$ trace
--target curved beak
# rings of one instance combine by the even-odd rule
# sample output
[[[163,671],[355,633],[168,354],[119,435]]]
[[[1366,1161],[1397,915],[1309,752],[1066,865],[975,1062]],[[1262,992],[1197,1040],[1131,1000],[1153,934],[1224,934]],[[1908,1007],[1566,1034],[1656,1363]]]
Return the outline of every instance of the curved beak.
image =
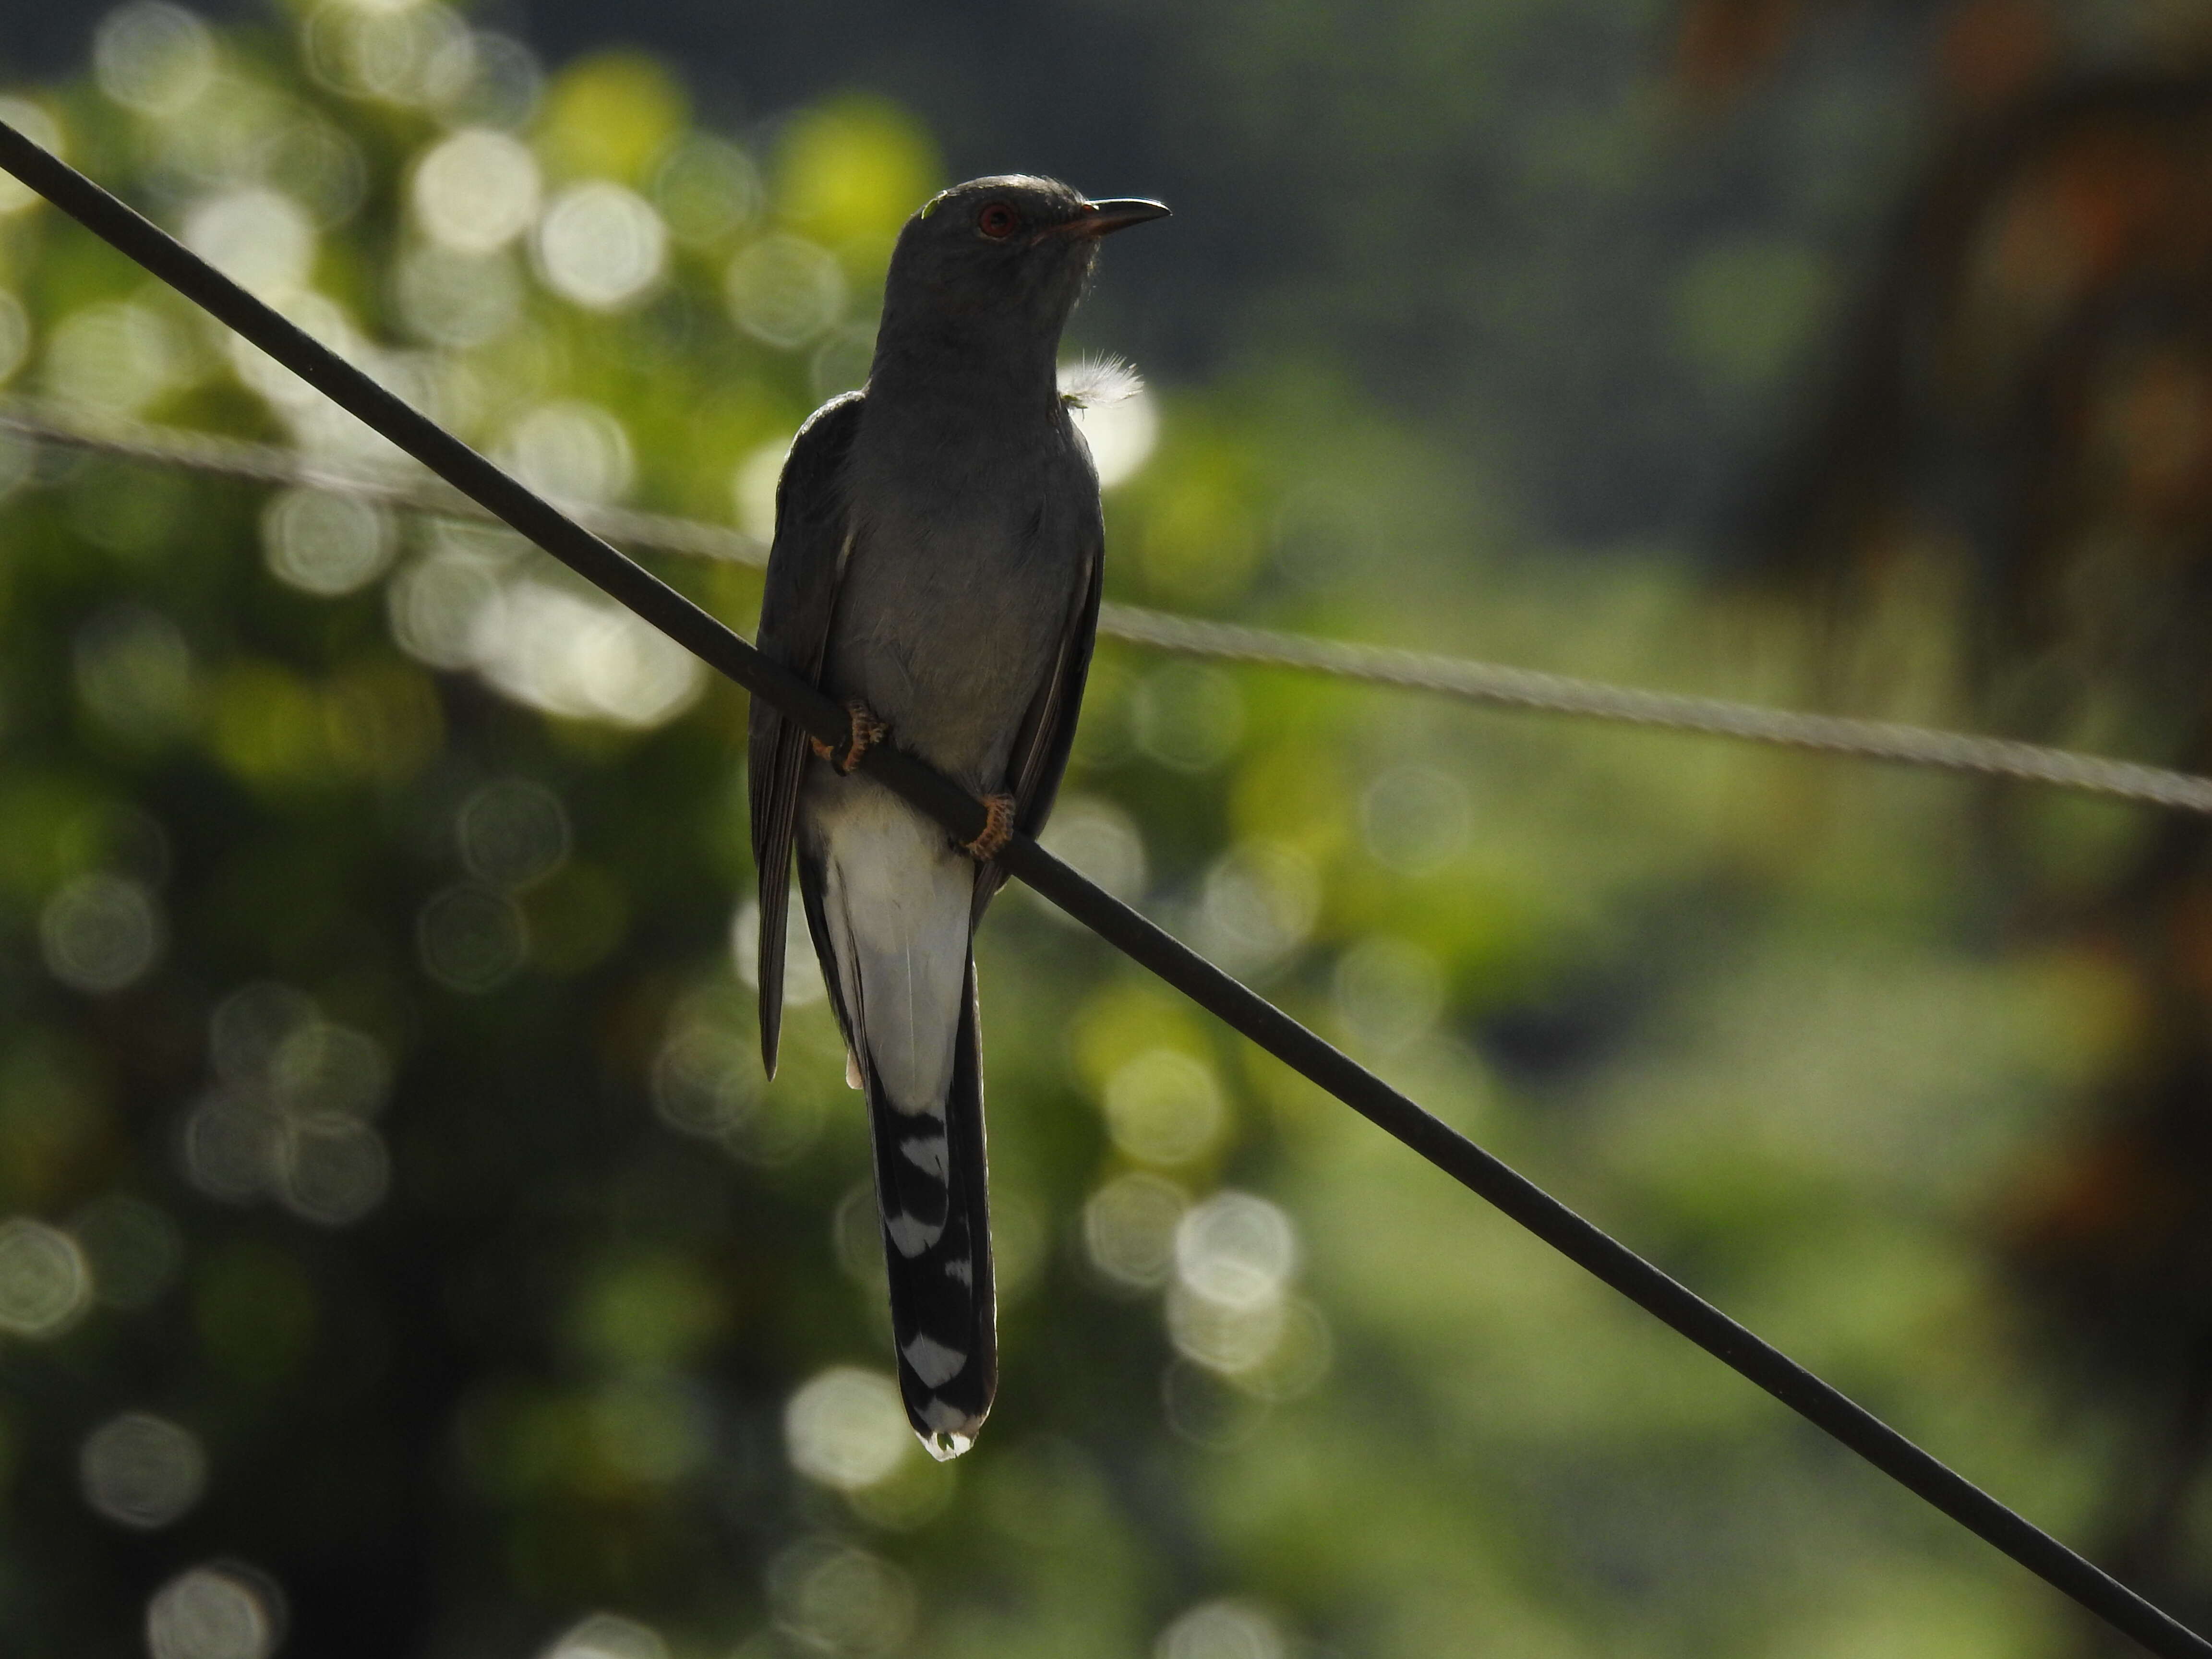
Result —
[[[1147,199],[1123,198],[1086,202],[1079,216],[1063,225],[1064,233],[1078,238],[1097,238],[1139,223],[1170,216],[1170,210],[1163,204]]]

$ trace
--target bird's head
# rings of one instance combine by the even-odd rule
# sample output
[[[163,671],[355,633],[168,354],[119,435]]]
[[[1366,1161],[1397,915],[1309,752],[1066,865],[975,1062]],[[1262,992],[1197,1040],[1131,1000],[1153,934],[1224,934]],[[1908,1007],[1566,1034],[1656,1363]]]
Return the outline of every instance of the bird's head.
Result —
[[[905,225],[896,245],[887,283],[887,313],[909,310],[947,322],[974,319],[1032,331],[1054,343],[1083,289],[1102,237],[1119,229],[1166,216],[1166,207],[1144,200],[1088,200],[1064,184],[1036,176],[1011,175],[980,179],[949,188],[931,199]]]

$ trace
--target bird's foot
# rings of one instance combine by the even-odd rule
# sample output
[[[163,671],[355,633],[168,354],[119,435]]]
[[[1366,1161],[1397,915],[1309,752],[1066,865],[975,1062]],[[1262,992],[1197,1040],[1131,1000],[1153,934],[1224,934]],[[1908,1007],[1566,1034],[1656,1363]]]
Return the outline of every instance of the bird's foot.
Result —
[[[983,830],[973,840],[962,844],[963,849],[980,862],[989,862],[1005,847],[1013,832],[1015,802],[1012,794],[985,795],[982,799],[987,811],[987,820]]]
[[[864,702],[855,698],[846,704],[851,726],[848,738],[842,756],[833,746],[811,736],[808,742],[815,756],[830,760],[840,775],[848,775],[857,768],[865,754],[887,735],[887,726],[875,716]]]

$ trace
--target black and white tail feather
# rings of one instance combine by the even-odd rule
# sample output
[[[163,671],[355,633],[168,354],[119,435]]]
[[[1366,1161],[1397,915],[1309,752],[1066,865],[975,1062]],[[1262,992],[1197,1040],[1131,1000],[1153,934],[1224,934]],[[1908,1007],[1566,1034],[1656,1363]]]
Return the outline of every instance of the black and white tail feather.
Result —
[[[848,1079],[866,1093],[876,1187],[902,1397],[911,1424],[930,1454],[942,1461],[969,1449],[991,1407],[997,1382],[994,1283],[988,1212],[987,1152],[975,970],[971,956],[966,960],[949,1079],[942,1100],[904,1109],[878,1073],[867,1037],[866,1007],[854,1006],[860,981],[851,975],[829,975],[832,1006],[848,1046]],[[802,851],[799,861],[799,884],[811,934],[826,969],[841,957],[827,908],[829,882],[820,865]]]

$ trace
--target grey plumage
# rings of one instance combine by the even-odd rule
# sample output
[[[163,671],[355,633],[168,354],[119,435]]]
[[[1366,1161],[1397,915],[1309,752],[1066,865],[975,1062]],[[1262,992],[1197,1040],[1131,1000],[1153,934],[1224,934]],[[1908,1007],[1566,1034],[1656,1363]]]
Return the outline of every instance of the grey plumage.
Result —
[[[1058,338],[1091,270],[1099,235],[1165,213],[1153,203],[1090,203],[1054,180],[1003,176],[943,191],[908,221],[894,251],[869,385],[817,410],[796,439],[782,477],[758,639],[763,651],[839,698],[869,709],[897,743],[981,795],[1005,798],[1012,827],[1032,835],[1042,826],[1067,759],[1095,629],[1103,548],[1097,477],[1054,385]],[[902,1391],[915,1429],[935,1455],[952,1456],[973,1442],[995,1389],[996,1355],[972,932],[1004,875],[865,774],[848,775],[768,705],[755,702],[750,738],[752,837],[760,879],[759,995],[764,1062],[773,1074],[781,1021],[787,872],[794,854],[811,935],[869,1108]]]

